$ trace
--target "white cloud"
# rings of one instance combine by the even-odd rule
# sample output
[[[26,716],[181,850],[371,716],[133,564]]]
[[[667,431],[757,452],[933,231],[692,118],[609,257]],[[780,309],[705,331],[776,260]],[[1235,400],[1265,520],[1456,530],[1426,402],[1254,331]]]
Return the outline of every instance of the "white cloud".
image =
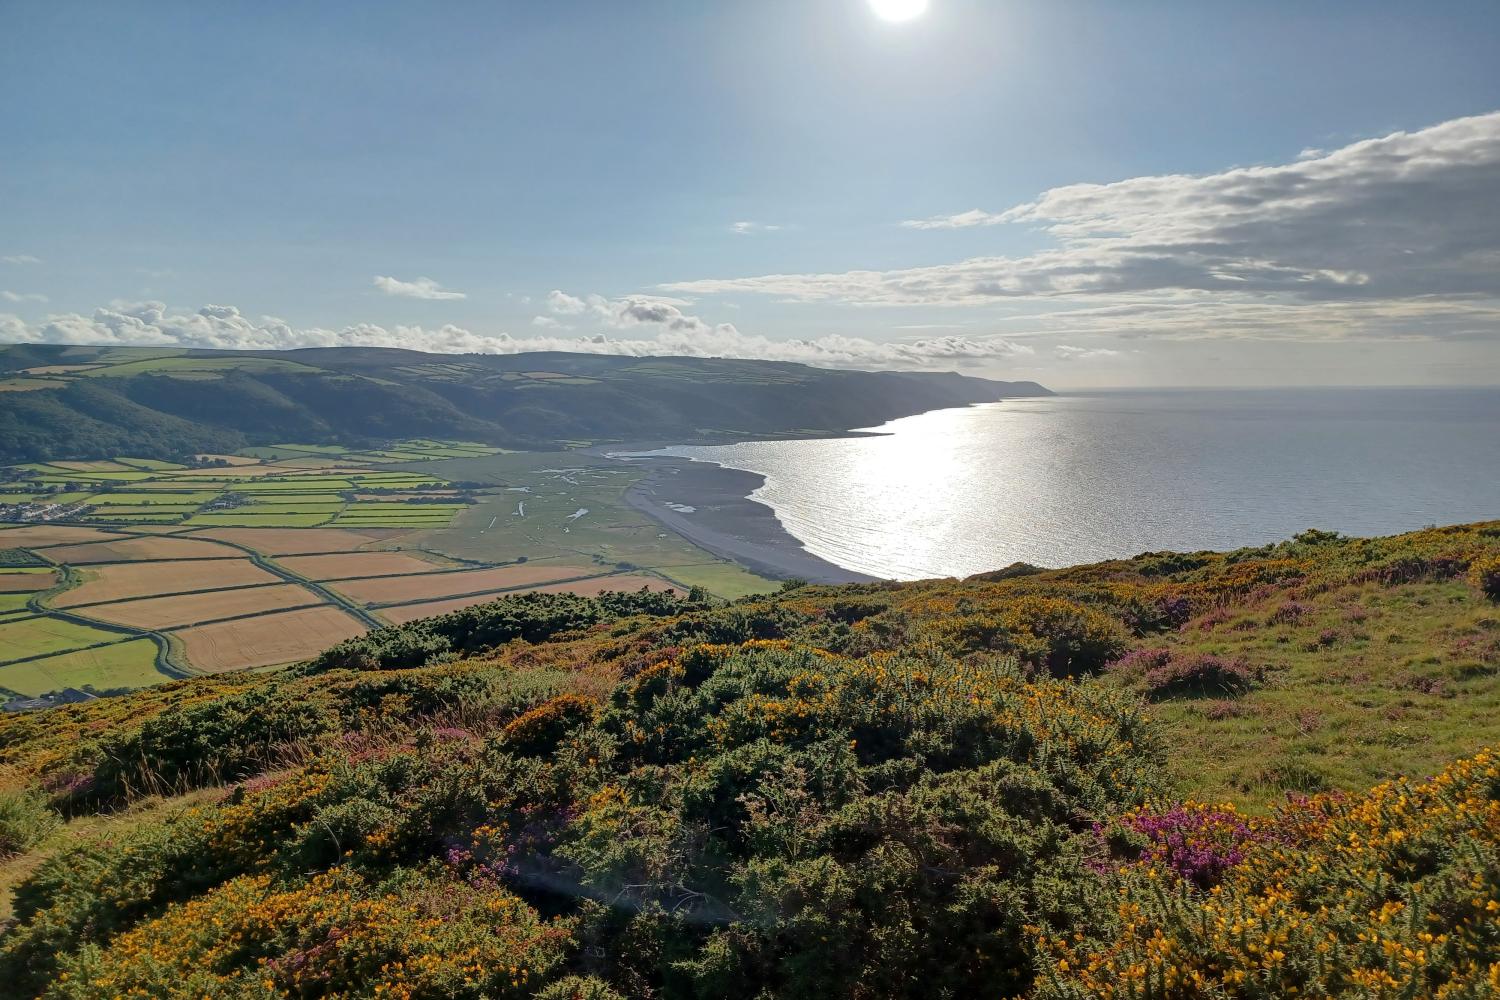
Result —
[[[773,232],[780,231],[782,227],[778,225],[760,223],[752,221],[739,221],[731,224],[729,228],[734,234],[747,235],[759,232]]]
[[[1116,357],[1122,356],[1123,351],[1105,348],[1086,348],[1068,345],[1057,345],[1054,350],[1059,359],[1064,361],[1083,360],[1104,360]]]
[[[577,315],[587,311],[588,305],[584,300],[554,289],[547,294],[547,307],[554,313],[564,315]]]
[[[161,302],[115,303],[90,315],[57,314],[31,325],[12,315],[0,314],[0,342],[166,346],[250,350],[276,350],[336,346],[383,346],[442,353],[510,354],[537,351],[563,351],[634,356],[669,355],[703,357],[731,357],[794,361],[827,367],[915,368],[977,364],[1033,355],[1032,348],[998,337],[939,337],[908,342],[884,343],[842,335],[783,341],[742,333],[731,324],[711,324],[683,313],[673,303],[642,296],[611,300],[589,295],[584,308],[613,328],[652,330],[652,336],[614,337],[601,333],[587,336],[482,334],[449,324],[438,328],[357,324],[339,329],[297,328],[274,316],[251,319],[232,306],[208,305],[193,313],[171,314]]]
[[[13,255],[6,255],[0,256],[0,263],[11,264],[38,264],[42,263],[41,259],[35,256],[28,254],[17,254]]]
[[[0,299],[13,303],[35,302],[40,303],[44,303],[48,301],[47,296],[37,293],[19,293],[8,290],[0,290]]]
[[[432,279],[425,277],[419,277],[412,281],[404,281],[390,276],[376,276],[373,280],[374,286],[387,295],[428,300],[460,300],[467,298],[466,293],[445,289]]]
[[[931,217],[926,219],[906,220],[901,223],[903,227],[921,230],[953,229],[995,225],[1013,220],[1008,213],[989,213],[977,208],[952,215]]]
[[[1055,240],[1055,246],[1022,256],[978,257],[940,265],[893,270],[774,275],[674,282],[662,288],[688,294],[758,293],[798,302],[830,301],[856,305],[969,306],[1030,299],[1080,302],[1089,298],[1136,303],[1142,295],[1174,300],[1207,292],[1210,301],[1292,307],[1322,303],[1349,303],[1343,318],[1378,315],[1353,305],[1406,303],[1401,313],[1407,332],[1422,336],[1425,320],[1449,313],[1456,299],[1500,305],[1500,152],[1500,111],[1359,142],[1328,152],[1312,151],[1290,164],[1240,168],[1203,176],[1145,176],[1109,184],[1082,184],[1050,189],[1034,201],[994,213],[979,210],[904,223],[917,230],[1030,223]],[[1303,336],[1318,340],[1324,332],[1307,326]]]

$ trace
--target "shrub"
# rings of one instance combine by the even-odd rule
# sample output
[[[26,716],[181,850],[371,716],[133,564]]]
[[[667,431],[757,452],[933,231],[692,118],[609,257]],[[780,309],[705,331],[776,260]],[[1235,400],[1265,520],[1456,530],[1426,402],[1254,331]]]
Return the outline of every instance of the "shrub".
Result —
[[[1500,601],[1500,557],[1492,556],[1474,560],[1469,571],[1469,581],[1491,600]]]
[[[1232,836],[1239,859],[1220,869],[1210,890],[1187,878],[1176,887],[1164,886],[1160,875],[1178,870],[1166,861],[1103,870],[1092,897],[1096,920],[1075,939],[1042,930],[1036,936],[1038,964],[1048,971],[1037,980],[1036,1000],[1087,997],[1108,1000],[1143,997],[1485,997],[1493,995],[1500,939],[1500,848],[1500,759],[1487,750],[1425,782],[1395,781],[1356,797],[1294,800],[1267,823],[1248,823],[1250,837]],[[1191,844],[1201,839],[1191,824],[1178,824]]]
[[[0,858],[25,851],[45,838],[60,822],[58,815],[49,807],[46,795],[38,791],[28,790],[0,792]]]
[[[1145,685],[1152,697],[1167,697],[1177,695],[1237,695],[1248,691],[1257,682],[1256,672],[1242,660],[1225,660],[1209,654],[1196,654],[1183,657],[1172,657],[1166,663],[1147,669],[1144,674]]]

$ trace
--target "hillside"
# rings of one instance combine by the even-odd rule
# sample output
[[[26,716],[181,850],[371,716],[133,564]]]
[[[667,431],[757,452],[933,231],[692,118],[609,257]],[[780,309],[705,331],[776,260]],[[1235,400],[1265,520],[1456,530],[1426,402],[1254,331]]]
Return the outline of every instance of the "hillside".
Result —
[[[508,355],[438,355],[382,348],[329,348],[274,352],[18,345],[0,348],[0,462],[100,458],[124,453],[166,460],[197,452],[220,453],[287,440],[367,446],[386,440],[419,437],[473,440],[495,445],[534,449],[603,441],[828,434],[939,408],[1049,392],[1032,382],[998,382],[948,373],[843,371],[780,362],[686,358],[644,358],[555,353]]]
[[[1492,996],[1500,975],[1500,761],[1486,746],[1500,745],[1500,522],[1368,540],[1310,531],[1284,543],[1226,553],[1165,553],[1048,572],[1020,566],[963,581],[788,588],[727,604],[695,594],[521,595],[349,639],[299,667],[176,682],[122,697],[0,720],[0,840],[12,922],[0,938],[0,979],[19,997],[779,997],[974,996],[1081,997]]]

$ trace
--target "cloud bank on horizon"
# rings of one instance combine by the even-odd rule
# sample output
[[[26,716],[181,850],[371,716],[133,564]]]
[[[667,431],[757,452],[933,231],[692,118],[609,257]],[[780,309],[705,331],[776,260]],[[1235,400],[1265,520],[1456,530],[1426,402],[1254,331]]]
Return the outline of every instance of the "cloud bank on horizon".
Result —
[[[362,323],[339,328],[296,328],[276,317],[248,318],[233,306],[209,305],[190,313],[171,313],[162,302],[118,303],[87,316],[76,314],[55,315],[40,325],[28,325],[15,316],[0,315],[0,343],[34,343],[174,347],[246,350],[286,350],[314,347],[373,346],[446,353],[508,354],[543,351],[562,351],[633,356],[670,355],[705,357],[734,357],[791,361],[830,367],[921,367],[970,364],[983,359],[1012,358],[1032,354],[1032,348],[1000,338],[972,339],[952,336],[897,343],[883,343],[856,337],[833,336],[814,339],[777,340],[741,333],[731,324],[710,325],[664,300],[636,297],[610,301],[597,296],[579,299],[557,290],[554,299],[578,310],[564,315],[593,314],[615,329],[645,328],[653,336],[621,337],[604,334],[511,336],[507,333],[481,334],[453,324],[431,327]]]
[[[635,355],[735,356],[853,367],[975,366],[1036,356],[1039,347],[1056,360],[1105,362],[1126,352],[1101,342],[1149,339],[1332,340],[1490,340],[1500,329],[1500,111],[1348,144],[1332,151],[1308,150],[1288,164],[1234,168],[1211,174],[1142,176],[1107,184],[1080,184],[1051,188],[1032,201],[994,212],[977,209],[901,223],[919,241],[934,231],[1030,226],[1054,245],[1025,255],[975,257],[920,267],[670,281],[657,286],[665,294],[577,295],[553,289],[527,335],[478,331],[454,324],[299,327],[275,317],[252,319],[233,306],[209,305],[194,311],[176,311],[161,302],[114,303],[89,315],[63,312],[35,322],[0,313],[0,341],[262,349],[357,345],[399,347],[450,353],[509,353],[550,350]],[[889,341],[844,335],[780,340],[692,314],[725,294],[766,296],[794,304],[962,309],[1031,304],[1031,312],[991,317],[988,333]],[[430,278],[375,277],[372,286],[387,296],[440,303],[469,297]],[[5,290],[8,303],[44,302],[40,293]],[[778,228],[746,221],[731,228],[741,234]],[[28,253],[0,258],[11,265],[40,263]]]

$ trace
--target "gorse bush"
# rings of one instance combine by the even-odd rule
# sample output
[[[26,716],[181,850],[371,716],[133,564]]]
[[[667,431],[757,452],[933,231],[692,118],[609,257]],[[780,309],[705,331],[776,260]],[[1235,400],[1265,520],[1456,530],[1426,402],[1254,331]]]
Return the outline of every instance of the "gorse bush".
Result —
[[[1470,581],[1492,600],[1500,601],[1500,557],[1492,556],[1475,560],[1470,570]]]

